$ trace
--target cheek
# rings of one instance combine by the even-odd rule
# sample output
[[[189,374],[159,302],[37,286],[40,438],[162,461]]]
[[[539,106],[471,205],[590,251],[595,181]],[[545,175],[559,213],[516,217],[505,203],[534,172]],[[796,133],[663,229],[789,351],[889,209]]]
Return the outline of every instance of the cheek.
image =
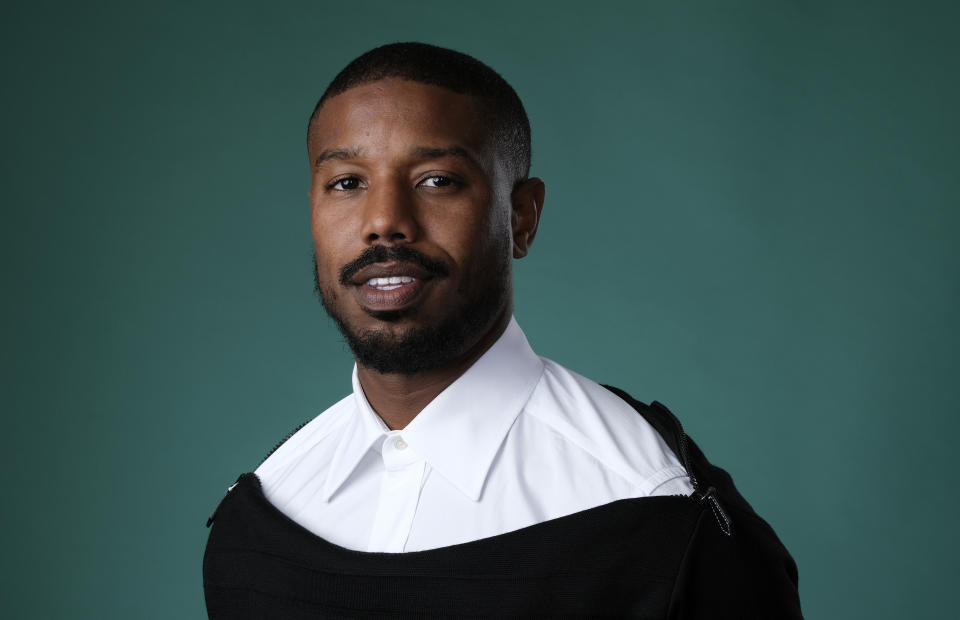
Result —
[[[318,217],[315,213],[311,221],[311,229],[313,238],[315,258],[323,277],[324,272],[328,273],[333,270],[337,270],[353,258],[346,255],[347,248],[346,237],[342,226],[327,218]]]
[[[336,227],[330,219],[328,214],[318,209],[314,209],[311,213],[311,230],[315,246],[318,249],[329,246],[332,235],[331,233],[336,230]]]
[[[460,240],[460,260],[465,261],[464,270],[470,280],[482,280],[490,276],[490,270],[502,271],[508,265],[512,255],[512,245],[509,228],[487,220],[486,222],[477,222],[476,226],[468,231],[469,234]]]
[[[327,298],[336,298],[336,291],[339,279],[339,270],[350,260],[341,260],[337,254],[331,251],[328,243],[322,240],[318,241],[315,238],[313,264],[315,285],[321,289]]]
[[[509,209],[500,208],[495,206],[489,210],[484,218],[477,223],[477,227],[479,238],[484,254],[488,256],[512,256],[512,229]]]

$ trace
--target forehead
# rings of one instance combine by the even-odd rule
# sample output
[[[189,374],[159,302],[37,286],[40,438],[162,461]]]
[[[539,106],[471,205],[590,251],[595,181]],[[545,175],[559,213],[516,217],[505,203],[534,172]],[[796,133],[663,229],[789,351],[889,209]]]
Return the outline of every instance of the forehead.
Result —
[[[445,147],[458,146],[471,150],[481,159],[488,159],[490,140],[485,127],[482,106],[473,96],[458,93],[442,87],[396,78],[389,78],[354,87],[325,101],[311,127],[308,142],[311,159],[320,151],[331,148],[347,148],[356,147],[382,149],[402,146]]]

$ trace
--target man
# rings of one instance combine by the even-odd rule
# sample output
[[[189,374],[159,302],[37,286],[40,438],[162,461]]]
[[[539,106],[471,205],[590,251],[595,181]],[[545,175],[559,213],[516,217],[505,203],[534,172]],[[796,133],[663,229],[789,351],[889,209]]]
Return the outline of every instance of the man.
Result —
[[[490,68],[463,54],[423,44],[383,45],[353,61],[330,84],[311,115],[307,137],[311,171],[310,197],[317,292],[354,352],[353,393],[293,433],[252,473],[240,477],[216,510],[204,562],[205,591],[210,618],[421,616],[627,615],[645,617],[799,617],[796,568],[772,530],[748,506],[724,472],[710,465],[663,405],[644,406],[618,390],[599,385],[533,353],[512,314],[511,259],[525,256],[535,238],[545,195],[544,182],[529,175],[530,133],[526,113],[512,88]]]

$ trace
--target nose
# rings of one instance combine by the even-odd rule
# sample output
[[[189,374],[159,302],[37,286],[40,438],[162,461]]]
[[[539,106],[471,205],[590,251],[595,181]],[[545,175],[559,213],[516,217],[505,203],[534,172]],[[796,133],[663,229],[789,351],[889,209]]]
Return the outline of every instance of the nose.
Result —
[[[382,184],[378,187],[368,191],[366,203],[364,207],[365,213],[364,225],[362,234],[366,243],[371,244],[375,242],[388,243],[410,243],[415,241],[420,231],[417,219],[415,199],[399,182],[390,184]]]

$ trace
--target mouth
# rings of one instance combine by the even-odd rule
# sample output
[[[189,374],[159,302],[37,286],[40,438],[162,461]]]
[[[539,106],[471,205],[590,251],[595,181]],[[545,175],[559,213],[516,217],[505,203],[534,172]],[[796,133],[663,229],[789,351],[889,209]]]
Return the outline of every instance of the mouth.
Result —
[[[350,280],[351,288],[361,307],[369,314],[409,310],[421,300],[433,280],[433,276],[418,266],[405,263],[389,262],[391,263],[376,263],[361,270]]]
[[[386,291],[395,290],[401,288],[405,285],[417,281],[417,279],[410,276],[393,276],[389,277],[382,277],[372,278],[364,284],[380,291]]]

